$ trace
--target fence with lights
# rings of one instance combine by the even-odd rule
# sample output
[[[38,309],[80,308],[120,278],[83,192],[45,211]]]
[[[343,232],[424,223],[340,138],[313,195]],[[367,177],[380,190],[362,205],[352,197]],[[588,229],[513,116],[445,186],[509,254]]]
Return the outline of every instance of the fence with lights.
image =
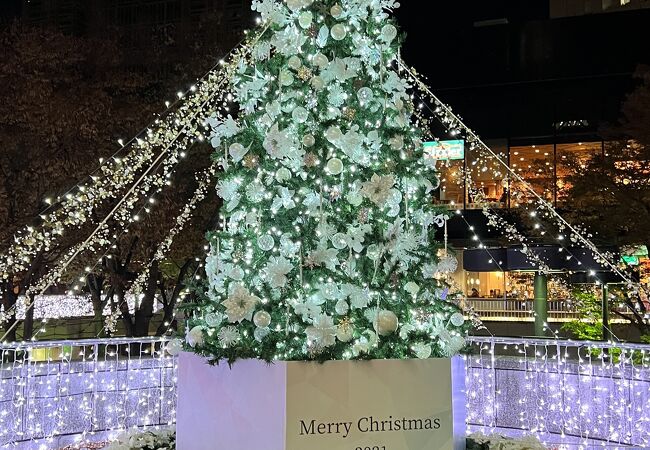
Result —
[[[171,424],[175,418],[176,392],[176,359],[164,352],[165,340],[141,338],[137,339],[118,339],[36,342],[25,344],[1,344],[2,369],[0,373],[0,448],[41,449],[55,449],[79,442],[98,442],[110,437],[110,431],[137,427],[153,427]]]
[[[618,446],[648,446],[650,442],[650,419],[644,412],[650,410],[650,346],[633,344],[491,337],[471,337],[469,341],[471,352],[466,358],[467,407],[468,431],[497,432],[515,436],[533,432],[547,445],[572,444]],[[56,449],[84,442],[103,442],[124,429],[165,426],[175,422],[177,359],[165,352],[166,340],[159,338],[117,339],[39,342],[25,344],[5,344],[0,346],[2,365],[0,373],[0,447],[25,450]]]

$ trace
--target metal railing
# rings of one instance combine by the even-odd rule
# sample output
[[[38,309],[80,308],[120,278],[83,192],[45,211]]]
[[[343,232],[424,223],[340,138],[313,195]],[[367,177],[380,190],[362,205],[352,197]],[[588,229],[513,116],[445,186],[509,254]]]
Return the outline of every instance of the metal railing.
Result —
[[[470,337],[468,341],[471,352],[466,357],[466,382],[469,431],[495,431],[510,435],[534,433],[550,446],[561,444],[635,446],[648,446],[650,442],[650,352],[650,346],[635,344],[493,337]],[[175,422],[177,359],[165,352],[166,339],[158,338],[42,342],[0,345],[0,448],[27,449],[57,449],[74,443],[103,441],[122,430],[134,427],[159,427]]]
[[[648,447],[650,437],[650,345],[620,343],[488,337],[472,337],[470,341],[472,353],[466,359],[466,383],[468,407],[468,428],[472,431],[489,429],[512,435],[534,432],[551,447],[561,444],[589,446],[600,445],[610,448],[614,446]]]
[[[155,427],[175,422],[176,388],[176,359],[164,353],[165,341],[158,338],[140,338],[136,339],[106,339],[42,342],[0,345],[1,368],[0,373],[0,448],[41,449],[56,449],[78,442],[103,440],[110,431],[138,427]]]
[[[498,320],[509,321],[513,320],[522,321],[534,321],[534,300],[530,299],[506,298],[470,298],[465,298],[465,306],[469,309],[473,310],[482,320]],[[556,299],[552,300],[548,300],[548,317],[549,321],[557,321],[576,320],[580,318],[580,314],[576,309],[574,303],[569,300],[563,299]]]

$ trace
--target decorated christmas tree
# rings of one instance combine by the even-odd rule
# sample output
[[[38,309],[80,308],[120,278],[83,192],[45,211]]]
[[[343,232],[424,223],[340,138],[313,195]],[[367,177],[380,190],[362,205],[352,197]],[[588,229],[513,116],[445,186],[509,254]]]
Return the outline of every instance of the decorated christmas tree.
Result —
[[[210,119],[211,141],[224,168],[217,189],[222,201],[223,228],[209,234],[210,250],[205,266],[208,279],[197,302],[188,306],[188,346],[213,360],[247,358],[270,360],[421,358],[452,355],[463,349],[468,325],[458,307],[448,301],[447,273],[455,271],[457,262],[435,239],[436,229],[444,224],[446,213],[432,205],[432,191],[439,186],[434,162],[424,154],[421,135],[412,117],[413,109],[408,84],[394,69],[399,47],[398,29],[389,13],[400,5],[393,0],[253,0],[253,9],[261,14],[259,36],[251,45],[252,63],[240,65],[231,84],[240,108],[237,118]]]

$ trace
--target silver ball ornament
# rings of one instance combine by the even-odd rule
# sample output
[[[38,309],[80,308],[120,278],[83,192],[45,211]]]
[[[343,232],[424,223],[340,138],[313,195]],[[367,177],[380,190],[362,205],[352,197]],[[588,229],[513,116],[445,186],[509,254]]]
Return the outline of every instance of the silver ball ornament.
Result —
[[[333,39],[339,41],[344,40],[347,35],[347,30],[344,24],[337,24],[332,27],[331,32],[330,32]]]
[[[253,323],[259,328],[265,328],[269,326],[271,322],[271,314],[266,311],[259,311],[254,314],[253,321]]]
[[[217,327],[222,323],[223,319],[223,315],[219,313],[211,312],[207,314],[206,314],[204,318],[204,320],[207,326],[211,328],[215,328]]]
[[[315,138],[313,135],[309,134],[308,134],[304,136],[302,142],[305,147],[311,147],[315,145]]]
[[[386,310],[381,310],[377,315],[377,317],[373,325],[378,334],[382,336],[386,336],[392,334],[397,330],[399,325],[399,321],[396,315],[392,311]]]
[[[333,158],[328,161],[327,165],[327,169],[331,175],[339,175],[343,170],[343,162],[338,158]]]
[[[183,348],[183,344],[181,340],[177,338],[175,338],[168,342],[165,348],[168,354],[172,356],[176,356],[180,354]]]
[[[272,250],[275,245],[275,242],[272,236],[268,234],[265,234],[258,239],[258,246],[261,250],[265,251],[269,251]]]
[[[338,340],[345,343],[350,342],[353,338],[353,330],[352,326],[346,325],[348,326],[338,326],[336,336]]]

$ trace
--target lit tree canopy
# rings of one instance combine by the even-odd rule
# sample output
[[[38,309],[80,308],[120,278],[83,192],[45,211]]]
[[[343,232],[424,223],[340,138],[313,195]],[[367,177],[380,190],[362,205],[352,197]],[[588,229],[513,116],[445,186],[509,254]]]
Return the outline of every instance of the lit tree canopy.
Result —
[[[644,244],[650,247],[650,171],[647,166],[650,158],[650,68],[642,66],[637,71],[638,86],[627,98],[622,106],[622,118],[617,125],[604,127],[602,133],[606,139],[605,152],[595,154],[587,160],[570,160],[575,175],[571,178],[571,191],[567,198],[567,206],[574,220],[586,224],[589,228],[597,233],[602,241],[624,245]]]

